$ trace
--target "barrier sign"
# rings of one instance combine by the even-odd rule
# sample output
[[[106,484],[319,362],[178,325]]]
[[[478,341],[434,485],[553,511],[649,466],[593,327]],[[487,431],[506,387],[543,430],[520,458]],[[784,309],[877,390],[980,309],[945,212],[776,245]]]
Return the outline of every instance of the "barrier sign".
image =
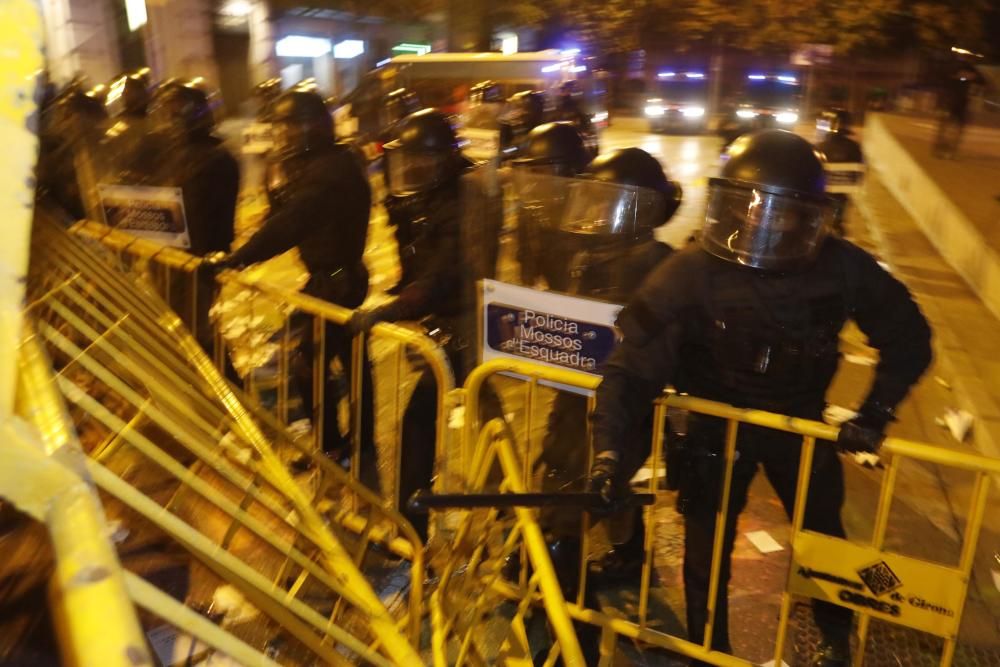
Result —
[[[788,591],[793,594],[828,601],[886,621],[945,637],[954,636],[958,630],[958,622],[967,591],[960,570],[852,543],[845,540],[804,531],[795,535]]]
[[[843,162],[841,163],[826,163],[825,168],[827,180],[827,192],[834,193],[853,194],[860,190],[866,166],[862,163]]]
[[[134,186],[98,184],[98,192],[106,224],[111,227],[125,231],[139,237],[155,240],[174,247],[185,248],[191,247],[184,208],[182,190],[178,188],[168,187]]]
[[[482,357],[484,361],[495,358],[510,357],[529,360],[563,368],[595,374],[611,354],[617,342],[617,332],[613,324],[622,306],[614,304],[536,290],[485,279],[482,288]]]

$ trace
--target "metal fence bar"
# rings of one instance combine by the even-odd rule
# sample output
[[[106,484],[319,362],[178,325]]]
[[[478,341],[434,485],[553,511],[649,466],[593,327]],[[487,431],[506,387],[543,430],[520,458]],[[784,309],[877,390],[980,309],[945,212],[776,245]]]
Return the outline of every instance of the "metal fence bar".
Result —
[[[248,667],[279,667],[277,663],[238,639],[198,613],[187,607],[138,576],[126,571],[123,576],[129,593],[135,603],[200,641]],[[102,617],[102,623],[106,623],[106,619]]]
[[[0,493],[23,511],[47,525],[56,562],[52,585],[57,635],[64,659],[82,667],[119,666],[124,667],[151,662],[142,630],[124,585],[121,565],[107,537],[108,530],[100,503],[92,488],[80,473],[79,446],[60,398],[52,387],[49,362],[38,342],[30,332],[24,338],[16,358],[18,365],[16,411],[37,429],[34,433],[15,423],[8,417],[1,422],[4,435],[0,445],[4,460],[0,470]],[[94,614],[93,609],[101,609],[101,615]]]

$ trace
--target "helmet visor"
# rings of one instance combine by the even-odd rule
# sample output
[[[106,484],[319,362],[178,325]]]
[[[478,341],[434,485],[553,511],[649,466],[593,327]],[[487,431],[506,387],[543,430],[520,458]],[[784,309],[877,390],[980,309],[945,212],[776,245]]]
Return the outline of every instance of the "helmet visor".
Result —
[[[702,242],[705,249],[712,254],[732,262],[762,269],[788,270],[806,264],[814,258],[833,214],[831,202],[825,199],[804,199],[789,195],[776,194],[750,187],[738,187],[720,179],[711,179]]]
[[[438,155],[411,152],[388,144],[385,151],[386,169],[389,191],[394,195],[407,195],[426,190],[439,180],[443,169],[442,156]]]
[[[561,224],[563,231],[581,235],[610,236],[637,238],[662,223],[664,202],[660,194],[649,189],[599,181],[579,179],[571,179],[572,183],[568,189],[565,212]]]

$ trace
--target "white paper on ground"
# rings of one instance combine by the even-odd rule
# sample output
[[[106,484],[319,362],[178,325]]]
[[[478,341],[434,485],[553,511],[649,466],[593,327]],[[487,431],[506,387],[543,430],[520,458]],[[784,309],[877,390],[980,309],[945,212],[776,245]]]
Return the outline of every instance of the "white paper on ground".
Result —
[[[762,663],[761,667],[775,667],[775,663],[774,659],[771,660],[767,662],[763,663]],[[781,663],[781,667],[791,667],[786,662],[782,660]]]
[[[947,408],[943,420],[953,438],[959,442],[963,442],[973,424],[974,419],[972,414],[962,409]]]
[[[745,536],[760,552],[765,554],[783,550],[783,548],[770,534],[762,530],[745,533]]]

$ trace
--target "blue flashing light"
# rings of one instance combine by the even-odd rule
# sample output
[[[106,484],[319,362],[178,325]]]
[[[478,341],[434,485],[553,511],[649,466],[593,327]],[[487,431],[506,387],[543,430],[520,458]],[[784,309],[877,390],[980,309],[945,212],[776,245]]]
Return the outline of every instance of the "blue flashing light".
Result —
[[[705,77],[704,73],[698,72],[688,72],[684,75],[690,79],[702,79]]]
[[[578,48],[569,48],[567,49],[563,49],[561,53],[564,56],[569,57],[573,57],[579,55],[582,51]]]
[[[751,80],[764,80],[767,78],[766,75],[760,74],[751,74],[746,77]]]
[[[658,73],[658,78],[671,78],[677,75],[675,74],[677,73],[670,71],[672,72],[662,72]]]
[[[779,75],[777,78],[780,82],[788,84],[797,84],[798,80],[795,76],[785,75]]]

